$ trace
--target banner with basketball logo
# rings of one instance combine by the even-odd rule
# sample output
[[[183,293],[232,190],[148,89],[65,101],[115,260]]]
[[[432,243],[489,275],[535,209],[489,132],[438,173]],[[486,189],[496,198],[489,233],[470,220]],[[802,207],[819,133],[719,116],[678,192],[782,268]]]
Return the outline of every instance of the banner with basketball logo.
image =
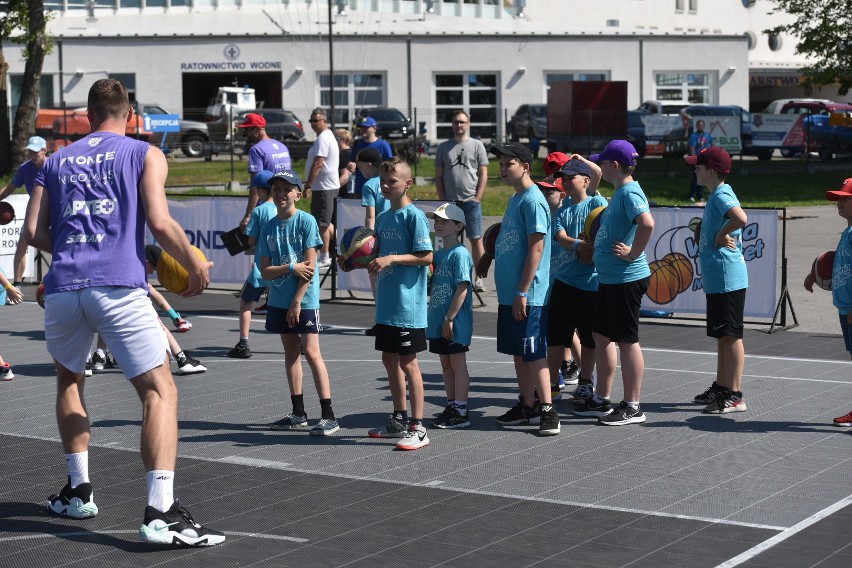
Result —
[[[645,251],[651,270],[649,289],[643,300],[642,309],[667,311],[678,313],[706,313],[706,299],[702,284],[702,277],[697,244],[694,239],[694,228],[703,216],[703,208],[652,207],[655,226],[651,239]],[[749,286],[747,291],[744,314],[748,317],[773,318],[777,301],[778,210],[747,209],[748,223],[743,229],[742,244],[748,272]]]
[[[340,250],[341,240],[347,229],[364,225],[365,215],[365,208],[361,206],[360,200],[352,199],[339,199],[337,203],[337,217],[335,222],[338,250]],[[372,294],[368,271],[364,269],[360,269],[347,272],[337,270],[336,291],[357,291]],[[432,212],[445,202],[439,201],[413,201],[414,205],[425,213]],[[434,247],[434,224],[429,220]]]
[[[13,220],[5,225],[0,225],[0,267],[11,283],[14,273],[14,256],[23,227],[29,197],[25,194],[16,194],[7,197],[4,201],[12,205],[15,215]],[[35,251],[34,247],[28,247],[26,256],[24,277],[34,276],[34,267],[33,262]]]

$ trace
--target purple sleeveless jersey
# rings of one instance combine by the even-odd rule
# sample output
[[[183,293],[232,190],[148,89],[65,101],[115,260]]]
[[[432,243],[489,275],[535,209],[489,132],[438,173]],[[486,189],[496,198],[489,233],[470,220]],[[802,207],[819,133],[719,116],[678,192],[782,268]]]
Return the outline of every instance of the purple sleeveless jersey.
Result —
[[[145,222],[138,188],[149,144],[113,133],[95,132],[51,155],[36,179],[36,184],[44,186],[49,198],[53,262],[44,280],[47,293],[101,286],[118,286],[148,289],[144,260],[144,234]]]

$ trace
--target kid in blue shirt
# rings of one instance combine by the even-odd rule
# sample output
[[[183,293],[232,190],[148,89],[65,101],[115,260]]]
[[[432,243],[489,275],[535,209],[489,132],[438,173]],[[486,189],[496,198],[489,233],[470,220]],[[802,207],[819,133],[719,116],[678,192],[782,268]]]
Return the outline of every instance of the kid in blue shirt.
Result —
[[[427,320],[427,336],[430,352],[439,354],[448,402],[442,414],[431,423],[435,427],[445,429],[465,428],[470,426],[467,407],[470,381],[466,360],[466,356],[472,337],[473,323],[471,278],[473,263],[471,254],[462,244],[460,237],[465,228],[465,212],[453,203],[445,203],[426,216],[434,219],[435,235],[442,238],[444,248],[434,253],[434,271],[430,285],[431,289]]]
[[[694,167],[698,184],[711,190],[700,225],[696,229],[703,286],[707,301],[707,335],[717,339],[717,366],[716,379],[708,389],[694,398],[695,403],[706,405],[703,412],[711,415],[747,411],[741,388],[745,354],[743,340],[744,307],[748,280],[747,270],[742,250],[742,229],[747,222],[747,217],[731,187],[724,182],[731,169],[731,157],[722,147],[710,147],[693,156],[685,156],[686,163]]]
[[[852,178],[845,179],[840,189],[827,191],[825,197],[830,201],[836,201],[838,214],[847,221],[847,226],[840,238],[835,254],[831,283],[833,302],[839,313],[840,325],[844,340],[846,349],[852,357]],[[833,423],[837,426],[846,427],[852,427],[852,411],[845,415],[834,419]],[[810,293],[813,289],[814,275],[811,271],[805,279],[804,286]]]
[[[340,429],[332,408],[330,383],[327,369],[320,350],[319,334],[321,330],[319,316],[319,275],[316,270],[317,252],[322,246],[318,224],[313,216],[297,209],[296,204],[301,198],[303,185],[299,175],[287,169],[274,175],[271,180],[272,195],[278,214],[262,227],[256,253],[261,259],[261,275],[270,284],[266,328],[268,332],[280,334],[285,353],[285,368],[293,406],[292,413],[269,425],[272,430],[307,429],[308,422],[303,400],[301,354],[303,353],[312,373],[321,408],[321,419],[310,431],[311,435],[322,436],[332,434]]]

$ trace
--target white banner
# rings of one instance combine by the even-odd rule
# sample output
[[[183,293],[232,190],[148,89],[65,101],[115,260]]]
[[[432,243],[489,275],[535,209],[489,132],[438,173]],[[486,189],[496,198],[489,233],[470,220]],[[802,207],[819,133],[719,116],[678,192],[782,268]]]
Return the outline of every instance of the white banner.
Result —
[[[697,247],[693,235],[693,227],[702,218],[703,210],[699,208],[684,208],[654,207],[651,212],[654,218],[655,226],[651,240],[645,252],[652,271],[648,292],[643,299],[642,308],[649,310],[661,310],[679,313],[706,313],[706,300],[702,285],[702,279]],[[778,301],[776,288],[778,239],[778,210],[747,209],[748,223],[743,230],[743,250],[748,271],[749,285],[746,295],[745,316],[750,317],[772,318]]]
[[[216,264],[210,273],[212,283],[243,283],[248,275],[254,256],[242,254],[231,257],[220,239],[220,235],[236,227],[244,216],[247,197],[200,197],[184,199],[168,198],[169,207],[172,217],[181,225],[191,244],[199,248],[209,260]],[[148,243],[153,242],[153,236],[148,232]]]
[[[803,147],[805,143],[805,133],[803,125],[803,115],[791,114],[767,114],[757,113],[752,115],[752,136],[753,146],[772,147]]]
[[[364,226],[365,210],[359,199],[339,199],[337,203],[337,215],[335,223],[337,238],[337,249],[340,250],[340,242],[347,229],[358,226]],[[337,270],[336,291],[356,291],[372,293],[368,270],[354,270],[347,272]],[[415,206],[425,212],[432,212],[444,202],[440,201],[414,201]],[[435,241],[433,221],[429,220],[430,231],[434,247]]]
[[[0,225],[0,267],[11,283],[14,276],[14,256],[22,230],[29,198],[26,193],[10,195],[4,200],[13,206],[15,213],[15,219],[7,225]],[[28,247],[26,259],[24,277],[34,276],[34,266],[35,248]]]
[[[741,120],[739,116],[708,116],[704,117],[694,117],[693,124],[699,120],[703,120],[708,132],[712,137],[715,145],[723,148],[731,154],[740,154],[742,151],[741,128]]]

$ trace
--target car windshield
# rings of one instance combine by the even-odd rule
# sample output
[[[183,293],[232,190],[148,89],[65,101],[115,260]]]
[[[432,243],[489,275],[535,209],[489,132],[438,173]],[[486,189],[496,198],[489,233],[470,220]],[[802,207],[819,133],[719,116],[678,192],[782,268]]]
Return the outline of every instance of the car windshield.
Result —
[[[546,118],[547,114],[547,105],[530,105],[530,113],[532,117],[539,118]]]
[[[628,127],[639,127],[643,126],[645,122],[643,118],[647,115],[645,113],[628,112]]]
[[[399,111],[395,109],[370,109],[365,116],[371,117],[378,121],[405,121],[406,117]]]

